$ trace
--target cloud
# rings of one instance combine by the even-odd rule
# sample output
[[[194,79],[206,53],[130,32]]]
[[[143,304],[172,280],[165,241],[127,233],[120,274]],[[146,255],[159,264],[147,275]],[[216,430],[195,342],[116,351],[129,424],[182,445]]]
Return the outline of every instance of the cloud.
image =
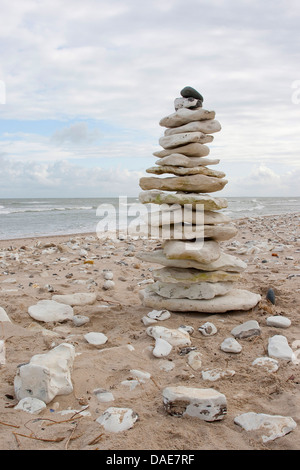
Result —
[[[300,53],[297,42],[300,14],[300,4],[295,0],[278,0],[272,3],[255,0],[174,0],[143,2],[136,0],[87,0],[83,3],[78,0],[58,1],[16,0],[4,4],[1,12],[2,24],[0,35],[2,50],[0,77],[6,88],[6,104],[1,106],[2,118],[8,120],[52,120],[58,122],[57,130],[49,136],[39,134],[32,125],[32,132],[7,136],[0,141],[0,151],[5,152],[8,164],[31,162],[49,167],[55,162],[68,162],[72,165],[77,159],[82,169],[92,166],[91,159],[95,160],[94,167],[108,168],[107,159],[125,159],[122,168],[141,166],[158,147],[158,140],[164,130],[158,123],[161,117],[174,112],[173,101],[185,85],[192,85],[204,95],[204,107],[215,110],[223,128],[211,145],[211,156],[238,168],[246,162],[257,167],[262,163],[283,178],[295,173],[300,166],[299,123],[300,104],[292,99],[296,92],[291,85],[300,79],[298,67]],[[274,164],[281,164],[283,169],[279,175],[273,168]],[[246,190],[241,184],[239,189],[243,195]],[[262,186],[265,179],[261,177],[257,179]],[[46,184],[48,174],[42,172]],[[265,192],[266,188],[259,186],[258,190]]]

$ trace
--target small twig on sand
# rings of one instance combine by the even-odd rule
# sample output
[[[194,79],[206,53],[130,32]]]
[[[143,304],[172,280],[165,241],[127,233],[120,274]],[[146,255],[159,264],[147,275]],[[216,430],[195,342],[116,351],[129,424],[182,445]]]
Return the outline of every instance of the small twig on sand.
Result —
[[[3,425],[12,427],[16,428],[20,428],[20,426],[7,423],[0,421],[0,424]]]

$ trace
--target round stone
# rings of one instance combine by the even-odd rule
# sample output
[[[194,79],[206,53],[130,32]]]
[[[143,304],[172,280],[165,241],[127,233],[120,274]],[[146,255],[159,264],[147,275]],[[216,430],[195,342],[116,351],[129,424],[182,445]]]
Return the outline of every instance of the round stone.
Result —
[[[190,98],[191,97],[202,101],[203,103],[203,97],[198,91],[193,88],[189,86],[187,86],[183,88],[180,93],[182,97],[186,98]]]

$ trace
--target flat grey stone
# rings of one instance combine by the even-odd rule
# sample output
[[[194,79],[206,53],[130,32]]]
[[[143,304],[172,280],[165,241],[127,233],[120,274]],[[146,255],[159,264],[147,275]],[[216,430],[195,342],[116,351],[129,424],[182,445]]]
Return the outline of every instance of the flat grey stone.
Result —
[[[73,308],[69,305],[60,303],[53,300],[41,300],[34,305],[29,307],[28,310],[29,315],[37,321],[50,322],[56,321],[61,322],[72,319],[74,315]]]
[[[288,328],[291,324],[291,320],[286,317],[278,315],[274,315],[267,318],[266,323],[269,326],[271,326],[279,328]]]
[[[231,330],[231,334],[236,338],[240,339],[249,337],[261,334],[261,330],[259,325],[257,321],[255,320],[250,320],[238,326],[237,326]]]
[[[158,190],[196,192],[203,193],[221,191],[228,182],[226,179],[220,178],[216,178],[212,176],[208,176],[201,174],[196,175],[192,175],[173,177],[162,178],[156,177],[144,177],[140,178],[139,184],[142,190],[150,190],[154,189]]]
[[[160,296],[167,298],[181,299],[182,298],[192,299],[194,300],[211,299],[218,295],[223,295],[227,293],[233,289],[234,282],[219,282],[213,283],[205,282],[201,282],[197,284],[170,283],[166,283],[158,281],[146,287],[147,291],[156,293]]]
[[[179,192],[174,194],[170,193],[166,193],[162,191],[158,190],[148,190],[150,191],[145,191],[139,194],[139,199],[141,203],[162,204],[179,204],[181,205],[190,204],[192,209],[199,204],[203,204],[204,210],[217,210],[225,208],[228,206],[227,200],[222,198],[217,198],[207,194],[189,193],[190,194]]]

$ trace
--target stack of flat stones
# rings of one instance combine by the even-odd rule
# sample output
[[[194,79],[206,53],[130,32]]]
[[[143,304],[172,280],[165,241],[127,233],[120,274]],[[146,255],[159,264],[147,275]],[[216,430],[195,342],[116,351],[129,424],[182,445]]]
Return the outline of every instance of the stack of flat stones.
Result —
[[[165,309],[173,311],[219,313],[235,310],[250,310],[261,300],[260,295],[234,287],[247,266],[243,261],[233,256],[222,252],[220,242],[233,238],[237,233],[236,227],[226,215],[220,211],[228,206],[226,199],[210,195],[222,190],[227,183],[224,173],[208,167],[218,164],[220,160],[208,157],[210,150],[207,144],[213,141],[213,134],[221,130],[221,125],[215,118],[215,112],[203,109],[203,96],[190,86],[180,91],[181,97],[175,99],[175,113],[161,119],[159,124],[167,129],[159,140],[159,144],[163,149],[152,154],[157,158],[156,165],[145,171],[156,176],[142,177],[139,183],[143,191],[139,196],[140,202],[152,208],[158,206],[159,211],[149,211],[147,225],[150,235],[162,240],[160,246],[153,251],[137,253],[139,259],[163,267],[152,271],[154,282],[141,291],[140,295],[143,305],[156,309]],[[160,175],[171,174],[168,178]]]

